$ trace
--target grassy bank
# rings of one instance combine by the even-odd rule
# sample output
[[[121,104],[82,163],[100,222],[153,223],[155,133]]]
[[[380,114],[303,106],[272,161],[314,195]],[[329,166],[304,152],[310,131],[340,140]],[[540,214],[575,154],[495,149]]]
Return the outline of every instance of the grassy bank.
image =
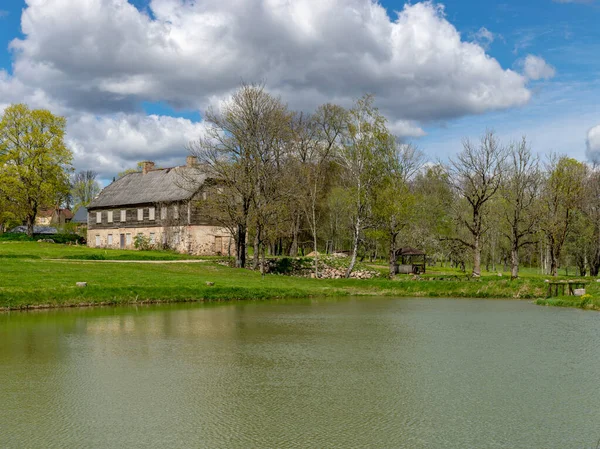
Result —
[[[0,308],[7,309],[103,304],[121,304],[128,303],[247,299],[286,298],[351,295],[379,295],[413,297],[451,297],[535,299],[543,297],[547,291],[543,277],[531,274],[513,282],[506,276],[488,275],[474,281],[449,269],[439,269],[418,280],[403,276],[393,280],[378,278],[365,280],[351,279],[314,279],[272,275],[261,277],[259,273],[248,270],[231,268],[218,264],[216,260],[208,258],[200,263],[164,263],[144,264],[111,262],[107,260],[149,260],[162,261],[185,260],[193,257],[166,252],[149,251],[143,252],[108,250],[53,244],[25,242],[0,243]],[[87,282],[88,286],[84,288],[77,287],[75,282]],[[600,291],[596,291],[594,297],[600,297]],[[104,262],[95,261],[101,258]]]
[[[536,300],[536,304],[540,305],[560,307],[578,308],[590,310],[596,310],[600,311],[600,299],[597,297],[600,293],[596,291],[596,297],[589,295],[589,297],[575,297],[571,296],[563,297],[540,299]],[[588,293],[597,289],[592,287],[587,289]]]

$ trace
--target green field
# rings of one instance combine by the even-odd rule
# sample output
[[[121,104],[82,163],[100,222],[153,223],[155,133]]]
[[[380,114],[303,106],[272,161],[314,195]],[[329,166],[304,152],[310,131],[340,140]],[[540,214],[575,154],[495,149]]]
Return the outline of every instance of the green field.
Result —
[[[314,297],[348,295],[379,295],[413,297],[508,298],[532,300],[543,298],[546,292],[545,276],[525,272],[521,279],[512,282],[506,272],[502,277],[489,273],[476,280],[449,268],[432,267],[427,275],[415,281],[411,276],[400,276],[392,280],[382,277],[368,280],[348,279],[314,279],[274,275],[263,276],[251,270],[230,268],[219,263],[219,258],[201,258],[160,251],[144,252],[96,249],[78,246],[30,242],[1,242],[0,247],[0,309],[108,304],[188,301]],[[600,284],[593,282],[588,287],[589,298],[583,304],[579,298],[557,298],[540,304],[594,308],[600,308]],[[371,265],[373,269],[386,273],[386,266]],[[88,287],[77,287],[75,282],[88,282]]]

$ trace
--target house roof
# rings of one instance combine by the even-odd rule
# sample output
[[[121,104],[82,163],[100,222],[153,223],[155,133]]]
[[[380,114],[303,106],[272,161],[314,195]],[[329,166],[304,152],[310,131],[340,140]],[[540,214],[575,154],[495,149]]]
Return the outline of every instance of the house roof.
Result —
[[[110,184],[88,205],[88,209],[154,203],[182,201],[190,199],[199,189],[206,177],[197,168],[179,167],[151,170],[146,173],[138,172],[128,174]]]
[[[73,223],[87,223],[87,220],[88,212],[86,207],[79,207],[72,220]]]
[[[57,211],[57,209],[53,208],[49,208],[47,209],[43,209],[38,211],[37,216],[44,218],[47,218],[55,216],[54,215]],[[73,218],[73,214],[71,210],[64,208],[60,208],[62,209],[58,209],[59,214],[62,214],[63,218],[69,219]]]

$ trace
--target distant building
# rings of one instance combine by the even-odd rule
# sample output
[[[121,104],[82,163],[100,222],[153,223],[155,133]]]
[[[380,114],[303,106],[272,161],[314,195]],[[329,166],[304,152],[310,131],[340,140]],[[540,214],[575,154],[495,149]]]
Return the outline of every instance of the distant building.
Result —
[[[136,236],[141,236],[155,248],[170,248],[180,252],[201,255],[224,255],[234,251],[233,239],[229,230],[218,225],[202,214],[197,203],[206,193],[205,185],[206,177],[197,169],[195,157],[188,157],[186,165],[172,168],[157,169],[153,162],[145,162],[143,171],[128,174],[110,184],[88,205],[88,225],[87,238],[88,246],[127,249],[134,249]]]
[[[70,222],[73,218],[73,214],[70,209],[58,208],[46,208],[38,211],[35,222],[35,225],[42,226],[47,226],[51,225],[56,226],[60,226]]]

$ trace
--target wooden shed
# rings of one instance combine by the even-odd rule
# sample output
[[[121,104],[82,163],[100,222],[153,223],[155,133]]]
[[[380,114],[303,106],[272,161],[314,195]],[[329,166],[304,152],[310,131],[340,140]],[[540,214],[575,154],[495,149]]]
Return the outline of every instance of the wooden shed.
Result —
[[[396,257],[395,270],[396,274],[422,274],[426,272],[426,253],[417,249],[409,247],[404,247],[396,250]]]

